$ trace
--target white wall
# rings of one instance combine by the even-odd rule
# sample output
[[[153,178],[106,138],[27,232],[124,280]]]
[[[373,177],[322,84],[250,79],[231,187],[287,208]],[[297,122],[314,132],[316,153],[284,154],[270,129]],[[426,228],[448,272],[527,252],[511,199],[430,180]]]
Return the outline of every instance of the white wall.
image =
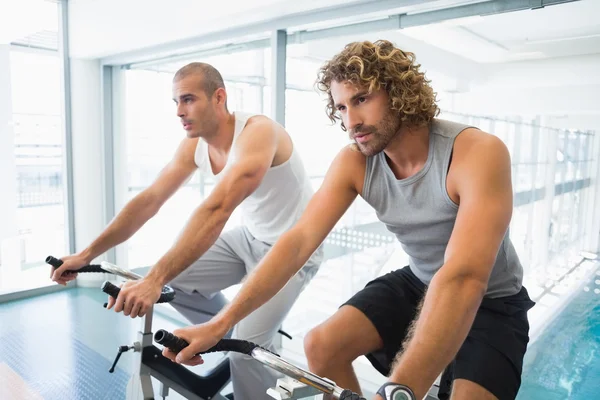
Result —
[[[0,189],[1,193],[0,198],[0,244],[4,239],[16,236],[16,167],[14,139],[12,108],[11,82],[9,46],[0,44],[0,89],[0,131]]]
[[[487,77],[484,83],[486,87],[510,88],[529,87],[563,87],[585,85],[600,85],[600,47],[597,54],[551,58],[532,61],[526,61],[498,64],[493,65],[488,68]]]
[[[451,109],[461,112],[468,112],[473,114],[561,116],[565,118],[569,117],[571,124],[569,128],[596,130],[600,119],[600,73],[600,54],[563,58],[555,58],[532,61],[497,64],[485,66],[479,81],[471,80],[451,94],[446,104],[451,104]]]
[[[467,93],[455,93],[454,98],[454,108],[461,112],[469,111],[469,114],[504,115],[595,115],[600,118],[600,97],[598,96],[600,85],[580,85],[582,86],[530,88],[494,88],[488,89],[484,87]],[[592,127],[580,126],[579,129],[589,129]]]

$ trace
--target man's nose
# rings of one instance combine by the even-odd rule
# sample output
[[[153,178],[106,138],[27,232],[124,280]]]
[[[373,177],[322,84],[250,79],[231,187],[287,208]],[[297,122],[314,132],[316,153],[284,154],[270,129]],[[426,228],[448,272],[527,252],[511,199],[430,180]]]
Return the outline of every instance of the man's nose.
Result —
[[[346,115],[346,128],[351,132],[355,131],[360,129],[360,128],[363,124],[362,118],[360,114],[354,110],[348,109]]]

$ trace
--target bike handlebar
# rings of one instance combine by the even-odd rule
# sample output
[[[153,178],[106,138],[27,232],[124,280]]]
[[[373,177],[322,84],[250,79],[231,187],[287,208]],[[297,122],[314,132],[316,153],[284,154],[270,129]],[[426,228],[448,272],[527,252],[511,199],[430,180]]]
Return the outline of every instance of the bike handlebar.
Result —
[[[92,265],[87,265],[78,270],[72,271],[67,271],[67,273],[108,273],[112,274],[114,272],[103,269],[101,265],[91,264]],[[164,303],[172,301],[175,297],[175,291],[169,286],[164,286],[162,289],[161,295],[157,303]],[[105,281],[101,287],[103,292],[116,299],[120,292],[120,288],[108,281]],[[60,267],[63,263],[63,261],[52,256],[48,256],[45,261],[50,265],[56,268]]]
[[[250,356],[252,355],[252,351],[256,348],[260,348],[265,351],[269,351],[251,342],[237,339],[222,339],[214,346],[205,351],[198,353],[198,355],[216,352],[235,352],[244,354]],[[178,353],[190,344],[185,340],[176,336],[169,332],[161,329],[154,334],[154,340],[158,343],[168,348],[175,353]]]
[[[156,303],[167,303],[172,301],[175,297],[175,290],[168,286],[164,286],[162,289],[161,294],[159,298]],[[102,285],[101,290],[112,297],[116,299],[119,294],[121,289],[117,286],[106,280]]]
[[[102,269],[101,265],[95,264],[91,264],[83,267],[79,270],[75,271],[67,271],[67,273],[76,273],[80,272],[85,273],[102,273],[107,272]],[[48,264],[54,267],[55,269],[59,267],[63,264],[63,261],[52,256],[48,256],[45,261]]]
[[[205,351],[196,354],[198,355],[221,351],[231,351],[241,353],[250,356],[256,360],[290,377],[309,386],[316,388],[324,393],[332,395],[334,399],[345,400],[367,400],[359,395],[349,390],[341,388],[317,375],[296,366],[284,360],[278,355],[251,342],[234,339],[221,339],[216,345]],[[184,339],[180,338],[165,330],[158,330],[154,336],[154,340],[158,343],[164,345],[176,354],[189,345]]]

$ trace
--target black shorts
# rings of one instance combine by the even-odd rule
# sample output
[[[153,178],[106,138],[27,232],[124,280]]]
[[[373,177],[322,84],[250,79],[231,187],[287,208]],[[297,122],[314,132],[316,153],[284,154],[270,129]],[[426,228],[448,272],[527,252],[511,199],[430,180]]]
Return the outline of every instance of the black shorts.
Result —
[[[501,400],[515,399],[520,386],[523,360],[529,339],[529,325],[526,312],[534,305],[524,287],[515,295],[499,298],[484,298],[475,318],[473,326],[455,358],[443,374],[438,396],[441,400],[449,398],[453,379],[463,379],[475,382],[489,391]],[[400,349],[410,323],[414,320],[417,308],[423,296],[425,286],[412,272],[408,266],[387,274],[368,283],[365,288],[343,305],[350,305],[362,311],[372,322],[382,338],[384,347],[377,351],[366,355],[373,366],[385,376],[389,376],[391,365]]]

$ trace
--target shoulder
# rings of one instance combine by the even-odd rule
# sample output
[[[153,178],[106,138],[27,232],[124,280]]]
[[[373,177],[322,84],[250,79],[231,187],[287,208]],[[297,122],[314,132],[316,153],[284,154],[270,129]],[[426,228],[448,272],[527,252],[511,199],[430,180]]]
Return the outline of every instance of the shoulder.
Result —
[[[330,168],[331,172],[338,177],[350,183],[355,189],[358,194],[362,194],[362,191],[365,174],[366,162],[366,157],[354,145],[350,144],[341,149],[333,161]]]
[[[452,159],[451,166],[448,176],[448,186],[450,193],[456,193],[459,199],[463,193],[485,190],[512,191],[511,176],[511,160],[507,146],[496,136],[474,128],[467,128],[456,138]]]
[[[280,145],[282,136],[280,125],[269,118],[261,115],[252,115],[238,120],[236,116],[236,124],[245,123],[241,129],[232,149],[234,159],[246,158],[250,157],[259,159],[261,163],[268,161],[270,166],[282,146]],[[236,130],[241,128],[238,124]]]
[[[280,124],[268,117],[264,115],[251,115],[247,117],[247,118],[244,126],[240,134],[242,136],[249,136],[248,134],[253,136],[258,135],[266,139],[270,137],[274,138],[281,134],[286,134],[285,130]]]
[[[339,152],[337,157],[338,161],[348,167],[359,166],[366,166],[366,156],[361,153],[357,148],[355,144],[348,144]]]
[[[245,127],[244,125],[244,130],[251,129],[251,130],[270,127],[270,128],[274,128],[281,127],[281,125],[275,121],[268,117],[264,115],[256,114],[258,115],[251,115],[247,117]]]
[[[454,144],[453,153],[453,163],[460,165],[464,164],[481,163],[480,166],[484,168],[486,163],[506,162],[510,162],[510,155],[507,147],[501,139],[494,135],[475,128],[465,128],[457,137]]]
[[[189,138],[185,137],[180,143],[176,151],[175,158],[176,159],[182,162],[189,163],[195,163],[195,158],[196,152],[200,138]]]
[[[254,115],[251,115],[247,117],[246,127],[247,126],[253,125],[268,124],[275,124],[275,121],[268,117],[264,115],[258,114]]]

